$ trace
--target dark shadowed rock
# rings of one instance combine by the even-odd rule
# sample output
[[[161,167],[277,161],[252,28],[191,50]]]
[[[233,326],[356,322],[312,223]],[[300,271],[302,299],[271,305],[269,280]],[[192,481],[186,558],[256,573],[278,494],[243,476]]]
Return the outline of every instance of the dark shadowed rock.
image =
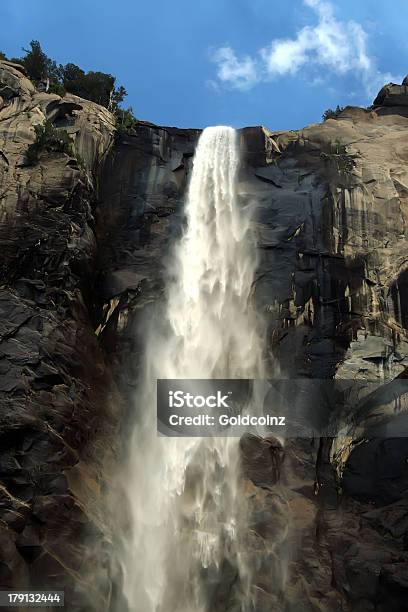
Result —
[[[404,107],[408,106],[408,85],[405,78],[402,85],[390,84],[384,86],[380,91],[373,103],[374,106],[385,106],[396,107],[400,106]]]
[[[386,505],[400,500],[405,496],[408,489],[408,472],[407,468],[408,450],[408,438],[396,438],[394,439],[374,439],[359,444],[351,454],[344,471],[342,483],[346,493],[359,500],[367,502],[373,502],[379,505]]]
[[[262,487],[271,487],[279,481],[280,469],[284,456],[284,450],[280,442],[275,438],[261,438],[251,434],[245,434],[240,441],[241,458],[243,471],[246,477],[250,479],[255,485]]]

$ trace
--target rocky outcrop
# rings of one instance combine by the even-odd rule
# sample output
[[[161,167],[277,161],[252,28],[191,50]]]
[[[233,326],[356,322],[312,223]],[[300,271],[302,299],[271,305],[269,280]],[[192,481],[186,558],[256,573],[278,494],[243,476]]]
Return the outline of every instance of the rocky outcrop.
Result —
[[[401,85],[391,83],[383,87],[375,99],[373,103],[374,107],[379,107],[383,106],[388,107],[408,107],[408,80],[406,77]]]
[[[93,320],[94,287],[97,250],[95,227],[95,189],[98,167],[113,141],[114,121],[109,112],[95,104],[69,96],[65,98],[38,92],[17,65],[0,62],[0,234],[2,247],[0,257],[0,440],[0,580],[2,588],[65,588],[71,610],[97,609],[107,610],[112,599],[111,526],[104,510],[106,503],[106,485],[113,467],[119,420],[120,404],[105,356],[94,333]],[[34,127],[46,120],[67,130],[75,142],[75,156],[56,152],[40,152],[38,162],[31,166],[26,155],[28,147],[35,139]]]
[[[111,476],[133,401],[146,322],[162,299],[165,279],[163,263],[183,224],[183,199],[199,131],[159,127],[139,121],[132,134],[114,140],[114,122],[108,111],[86,100],[39,93],[18,67],[0,62],[0,104],[1,290],[0,387],[2,406],[0,421],[0,580],[3,587],[65,587],[71,610],[125,610],[125,603],[115,603],[121,579],[115,565],[106,491],[114,489]],[[317,611],[404,610],[407,594],[406,460],[408,447],[403,437],[370,438],[374,407],[377,431],[393,414],[393,401],[404,408],[404,383],[408,362],[408,246],[405,228],[408,210],[408,155],[405,143],[408,126],[404,84],[385,86],[370,109],[347,107],[337,117],[295,132],[272,132],[259,126],[240,130],[243,162],[238,187],[240,202],[253,208],[259,258],[254,298],[264,318],[270,367],[278,363],[282,377],[335,380],[342,392],[341,436],[288,441],[283,449],[278,440],[245,438],[241,444],[251,519],[251,552],[256,575],[256,610]],[[25,151],[34,140],[34,126],[47,119],[73,136],[76,155],[43,151],[36,165],[29,165]],[[217,599],[225,606],[226,587]],[[234,581],[231,567],[224,574]]]

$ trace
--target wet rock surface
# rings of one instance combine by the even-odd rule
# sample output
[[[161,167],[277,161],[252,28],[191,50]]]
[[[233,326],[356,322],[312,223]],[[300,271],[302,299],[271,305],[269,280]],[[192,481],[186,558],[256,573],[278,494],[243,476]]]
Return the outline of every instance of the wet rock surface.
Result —
[[[183,225],[183,200],[199,131],[159,127],[140,121],[131,135],[114,140],[114,122],[107,110],[83,99],[38,93],[19,67],[0,61],[0,270],[0,581],[3,588],[65,587],[71,610],[107,610],[114,606],[121,579],[112,554],[112,524],[107,497],[129,414],[135,409],[132,402],[143,345],[143,330],[163,297],[166,258]],[[290,441],[282,447],[275,441],[244,440],[241,444],[246,494],[251,510],[251,553],[256,576],[255,611],[401,611],[406,609],[408,550],[406,494],[408,445],[403,438],[367,439],[370,421],[363,399],[397,377],[404,379],[408,362],[408,245],[405,230],[408,208],[406,84],[385,87],[370,110],[348,107],[334,119],[293,132],[272,132],[259,126],[240,130],[243,164],[238,186],[241,203],[252,206],[260,261],[253,295],[265,321],[269,362],[279,362],[282,376],[360,381],[358,397],[362,410],[358,425],[345,420],[341,437]],[[64,153],[42,153],[37,164],[27,165],[26,149],[34,140],[34,126],[47,118],[71,134],[83,163]],[[377,395],[376,412],[390,414],[390,399]],[[228,610],[228,588],[216,592],[219,609]],[[224,567],[225,586],[237,580],[233,567]]]

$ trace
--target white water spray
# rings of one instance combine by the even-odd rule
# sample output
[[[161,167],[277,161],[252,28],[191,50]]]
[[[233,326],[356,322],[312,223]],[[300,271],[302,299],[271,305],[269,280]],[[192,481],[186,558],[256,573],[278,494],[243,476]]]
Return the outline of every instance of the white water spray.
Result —
[[[140,421],[135,426],[126,485],[130,497],[132,533],[126,547],[125,572],[125,590],[131,612],[207,612],[210,608],[225,559],[237,566],[241,588],[245,588],[246,570],[240,558],[242,503],[238,491],[239,456],[237,439],[231,438],[161,438],[156,435],[156,378],[261,378],[261,348],[255,315],[250,305],[250,296],[256,262],[255,252],[251,244],[248,214],[237,205],[236,182],[239,163],[237,133],[230,127],[212,127],[204,130],[197,146],[186,204],[186,230],[175,249],[169,276],[164,317],[156,319],[147,333],[144,381],[136,403]]]

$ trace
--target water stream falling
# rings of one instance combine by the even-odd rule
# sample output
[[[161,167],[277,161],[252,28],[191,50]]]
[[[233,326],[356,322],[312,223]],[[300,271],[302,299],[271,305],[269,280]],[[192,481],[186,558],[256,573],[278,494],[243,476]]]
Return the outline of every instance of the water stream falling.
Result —
[[[226,562],[237,569],[243,602],[248,578],[241,548],[245,509],[239,491],[239,467],[238,440],[234,438],[174,438],[156,437],[156,378],[258,378],[262,376],[261,344],[258,333],[256,316],[250,305],[250,296],[256,262],[255,250],[251,240],[248,213],[238,205],[236,189],[239,154],[237,134],[231,127],[211,127],[204,130],[198,142],[186,202],[186,230],[174,249],[168,276],[166,303],[163,315],[158,315],[147,332],[144,381],[137,399],[138,421],[133,435],[126,487],[130,497],[132,533],[127,543],[125,559],[125,591],[131,612],[208,612]]]

